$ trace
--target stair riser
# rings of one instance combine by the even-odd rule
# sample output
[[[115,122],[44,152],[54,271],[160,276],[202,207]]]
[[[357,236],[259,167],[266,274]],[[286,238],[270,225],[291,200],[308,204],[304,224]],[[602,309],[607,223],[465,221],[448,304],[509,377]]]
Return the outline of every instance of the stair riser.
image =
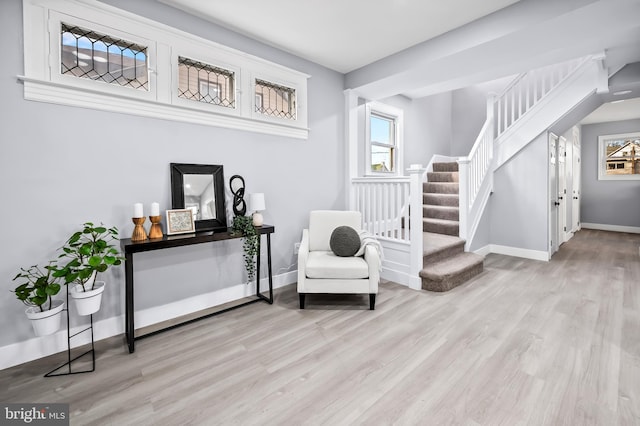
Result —
[[[423,206],[423,217],[426,218],[442,219],[446,220],[459,221],[459,209],[455,207],[448,207],[440,208],[427,206]]]
[[[456,222],[448,223],[444,224],[440,223],[433,223],[425,220],[423,223],[423,232],[430,232],[442,234],[446,235],[459,236],[459,224]]]
[[[423,193],[449,194],[458,194],[459,190],[459,183],[425,182],[423,185]]]
[[[459,172],[427,172],[427,180],[430,182],[459,182]]]
[[[469,268],[462,270],[455,274],[448,276],[441,280],[434,280],[422,277],[422,289],[437,292],[443,292],[448,291],[460,285],[479,274],[483,272],[483,263],[480,263]]]
[[[459,170],[458,167],[458,163],[454,162],[449,162],[447,163],[433,163],[432,167],[434,172],[456,172]]]
[[[449,247],[430,254],[423,256],[423,262],[424,268],[431,264],[448,259],[456,255],[464,252],[464,242],[462,242],[458,245],[453,247]]]
[[[423,204],[427,205],[444,206],[459,207],[459,197],[454,194],[423,194]]]

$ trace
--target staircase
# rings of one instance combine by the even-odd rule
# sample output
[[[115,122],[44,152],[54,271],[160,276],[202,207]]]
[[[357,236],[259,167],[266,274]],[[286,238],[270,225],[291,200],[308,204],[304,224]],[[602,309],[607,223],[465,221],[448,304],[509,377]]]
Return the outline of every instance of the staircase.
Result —
[[[458,163],[454,162],[433,163],[433,172],[428,172],[427,181],[423,185],[423,220],[424,242],[423,269],[419,272],[422,282],[422,289],[439,292],[447,291],[463,283],[483,271],[483,256],[464,251],[465,241],[459,237],[459,180]]]

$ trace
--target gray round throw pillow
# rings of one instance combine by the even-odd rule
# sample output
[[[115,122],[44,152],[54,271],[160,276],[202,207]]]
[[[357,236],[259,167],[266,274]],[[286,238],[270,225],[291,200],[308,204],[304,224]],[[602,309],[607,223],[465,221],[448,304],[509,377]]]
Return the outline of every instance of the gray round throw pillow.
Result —
[[[330,239],[330,247],[334,254],[341,257],[347,257],[352,256],[359,250],[361,243],[358,233],[354,228],[347,226],[338,226],[332,233]]]

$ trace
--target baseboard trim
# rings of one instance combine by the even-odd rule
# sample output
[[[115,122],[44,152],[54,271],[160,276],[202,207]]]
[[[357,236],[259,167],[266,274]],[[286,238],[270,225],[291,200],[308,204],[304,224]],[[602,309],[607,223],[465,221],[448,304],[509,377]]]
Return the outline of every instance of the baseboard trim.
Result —
[[[640,234],[640,227],[629,226],[613,225],[606,224],[586,223],[581,223],[581,227],[587,229],[599,230],[616,232],[631,233]]]
[[[493,244],[489,244],[489,252],[492,253],[505,255],[529,259],[534,260],[545,261],[549,261],[549,253],[544,251],[532,250]],[[480,249],[482,250],[486,248]]]
[[[140,328],[180,316],[196,312],[255,294],[255,283],[241,284],[163,305],[142,310],[135,312],[136,328]],[[27,340],[0,347],[0,370],[55,354],[67,350],[66,325],[65,328],[50,336],[34,337]],[[94,342],[119,335],[124,333],[124,315],[122,315],[94,322]],[[273,285],[274,289],[295,283],[297,279],[297,271],[290,271],[273,277]],[[76,336],[71,344],[73,348],[90,343],[90,337],[84,333]],[[73,327],[70,331],[72,335],[88,326],[88,317],[87,322],[77,327]],[[261,291],[269,287],[265,277],[261,279]]]

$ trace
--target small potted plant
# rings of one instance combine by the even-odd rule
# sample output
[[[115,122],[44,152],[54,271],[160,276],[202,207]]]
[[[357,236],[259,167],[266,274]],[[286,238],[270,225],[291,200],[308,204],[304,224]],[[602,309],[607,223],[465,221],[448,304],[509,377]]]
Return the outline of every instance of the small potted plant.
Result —
[[[61,316],[64,305],[63,300],[54,300],[53,297],[59,293],[61,287],[58,282],[59,278],[55,276],[56,268],[53,261],[50,261],[48,265],[41,268],[37,265],[30,266],[29,268],[20,268],[20,272],[13,278],[13,281],[19,280],[20,284],[14,289],[17,299],[24,303],[28,307],[24,312],[31,321],[34,331],[37,336],[43,336],[53,334],[59,329]]]
[[[259,246],[259,236],[253,223],[252,217],[239,215],[234,217],[232,225],[232,231],[243,236],[244,263],[249,282],[255,277],[256,268],[255,263],[255,256],[257,255]]]
[[[66,284],[76,284],[69,290],[80,315],[89,315],[98,311],[100,307],[101,299],[105,284],[105,281],[96,281],[97,274],[106,271],[109,267],[120,265],[124,259],[116,247],[112,243],[118,240],[118,231],[116,227],[108,228],[102,225],[97,226],[90,222],[85,222],[81,231],[74,232],[61,249],[63,253],[58,257],[70,259],[65,265],[54,272],[57,277],[63,277]]]

